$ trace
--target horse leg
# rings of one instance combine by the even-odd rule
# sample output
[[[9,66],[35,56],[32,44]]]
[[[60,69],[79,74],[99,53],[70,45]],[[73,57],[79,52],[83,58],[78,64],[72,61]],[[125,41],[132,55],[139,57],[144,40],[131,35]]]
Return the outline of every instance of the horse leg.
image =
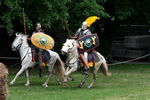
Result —
[[[95,66],[95,68],[93,70],[93,77],[91,82],[90,85],[89,84],[87,88],[91,88],[93,85],[96,79],[97,73],[100,67],[100,64],[96,63]]]
[[[68,67],[67,66],[65,73],[67,73],[68,72],[70,68]]]
[[[25,86],[29,86],[30,85],[29,74],[29,70],[27,68],[25,71],[27,80]]]
[[[67,80],[74,81],[74,79],[70,74],[67,78]]]
[[[67,76],[66,79],[69,80],[73,81],[74,80],[71,76],[71,75],[67,75],[69,70],[71,69],[68,67],[67,67],[65,72],[65,76]],[[68,73],[70,74],[70,72]],[[66,75],[66,73],[67,73],[67,74]]]
[[[50,73],[49,71],[48,77],[44,84],[43,85],[44,87],[48,87],[48,83],[52,75],[51,71]]]
[[[89,75],[90,74],[86,75],[88,74],[84,74],[83,78],[80,83],[78,87],[82,88],[81,87],[83,86]]]
[[[62,84],[60,79],[56,74],[55,78],[56,77],[57,84],[60,84],[58,85]]]
[[[48,77],[44,84],[43,85],[44,87],[48,87],[48,83],[52,75],[52,74],[54,63],[51,65],[49,65],[48,70]]]
[[[93,74],[93,78],[90,84],[90,85],[87,86],[87,88],[91,88],[93,85],[96,79],[96,76],[94,72]]]
[[[21,75],[26,68],[23,66],[22,67],[19,71],[15,76],[13,80],[11,81],[9,85],[13,85],[15,82],[18,76]]]
[[[71,74],[73,72],[77,70],[77,67],[73,67],[75,66],[71,67],[71,69],[66,72],[65,71],[65,76],[67,76]]]

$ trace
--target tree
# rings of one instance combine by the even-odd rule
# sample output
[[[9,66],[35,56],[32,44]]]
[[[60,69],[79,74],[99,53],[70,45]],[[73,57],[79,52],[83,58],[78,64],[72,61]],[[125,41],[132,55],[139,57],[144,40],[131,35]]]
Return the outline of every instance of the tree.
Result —
[[[56,26],[60,28],[60,29],[64,29],[65,27],[64,22],[65,24],[65,20],[68,18],[68,14],[66,4],[69,0],[33,0],[1,0],[0,3],[0,12],[1,10],[0,17],[0,21],[1,23],[0,28],[6,29],[9,35],[13,34],[14,30],[17,31],[19,30],[17,29],[21,28],[20,25],[21,25],[23,29],[23,7],[24,9],[25,14],[25,18],[27,29],[27,31],[30,31],[32,28],[33,30],[33,24],[34,26],[36,22],[41,22],[44,27],[49,29],[54,23],[59,21],[59,24],[61,24]]]
[[[32,32],[34,28],[34,25],[38,22],[40,22],[44,28],[45,28],[47,33],[54,37],[59,42],[59,46],[61,42],[65,39],[64,36],[75,33],[78,28],[80,27],[82,22],[87,18],[94,15],[99,16],[101,19],[96,24],[91,26],[91,29],[95,31],[101,36],[100,38],[105,41],[104,44],[105,46],[110,45],[110,47],[106,49],[108,50],[102,50],[105,51],[110,50],[111,46],[111,38],[116,34],[115,32],[117,28],[118,30],[118,25],[123,24],[149,24],[150,22],[150,1],[148,0],[123,0],[125,1],[117,0],[0,0],[0,30],[6,30],[6,32],[10,35],[11,35],[16,31],[22,31],[24,30],[23,23],[24,25],[23,18],[23,9],[24,7],[25,21],[28,33]],[[105,29],[107,29],[104,34],[100,33],[101,24],[104,24]]]
[[[150,7],[149,8],[150,4],[150,1],[148,0],[126,0],[122,1],[118,0],[107,0],[109,1],[105,3],[106,12],[110,14],[111,17],[112,15],[115,19],[115,21],[119,21],[126,24],[149,24],[150,22],[149,20],[150,18],[149,19],[150,11],[149,13]]]
[[[102,18],[106,18],[109,17],[109,14],[105,12],[105,7],[104,9],[103,4],[107,1],[105,0],[71,0],[71,3],[70,1],[68,5],[69,9],[69,20],[68,18],[69,22],[70,28],[73,33],[80,27],[82,22],[87,18],[90,16],[98,16]]]

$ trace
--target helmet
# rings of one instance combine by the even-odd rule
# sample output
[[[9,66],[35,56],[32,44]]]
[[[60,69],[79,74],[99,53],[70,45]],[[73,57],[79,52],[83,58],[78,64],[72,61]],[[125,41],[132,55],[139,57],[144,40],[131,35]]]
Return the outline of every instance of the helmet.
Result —
[[[41,31],[42,27],[40,23],[37,23],[36,25],[36,29],[37,33],[39,31]]]
[[[84,21],[82,24],[81,28],[84,30],[86,30],[88,26],[88,23]]]
[[[40,23],[35,24],[37,25],[37,28],[41,28],[42,27]]]

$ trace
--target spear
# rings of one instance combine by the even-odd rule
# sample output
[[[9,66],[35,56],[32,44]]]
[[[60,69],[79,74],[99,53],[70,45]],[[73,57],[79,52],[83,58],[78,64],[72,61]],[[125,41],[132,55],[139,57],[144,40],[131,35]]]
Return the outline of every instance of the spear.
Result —
[[[23,18],[24,30],[25,35],[26,33],[26,27],[25,18],[24,7],[23,9]]]

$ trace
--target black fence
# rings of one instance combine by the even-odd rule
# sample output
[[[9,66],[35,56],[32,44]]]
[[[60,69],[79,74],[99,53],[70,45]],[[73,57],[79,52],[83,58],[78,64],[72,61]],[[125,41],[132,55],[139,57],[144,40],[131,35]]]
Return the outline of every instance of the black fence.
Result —
[[[135,58],[140,57],[146,55],[150,53],[150,25],[120,25],[120,26],[116,32],[117,36],[113,37],[112,48],[112,57],[115,58]],[[145,59],[150,59],[149,55],[148,57],[144,58]]]

